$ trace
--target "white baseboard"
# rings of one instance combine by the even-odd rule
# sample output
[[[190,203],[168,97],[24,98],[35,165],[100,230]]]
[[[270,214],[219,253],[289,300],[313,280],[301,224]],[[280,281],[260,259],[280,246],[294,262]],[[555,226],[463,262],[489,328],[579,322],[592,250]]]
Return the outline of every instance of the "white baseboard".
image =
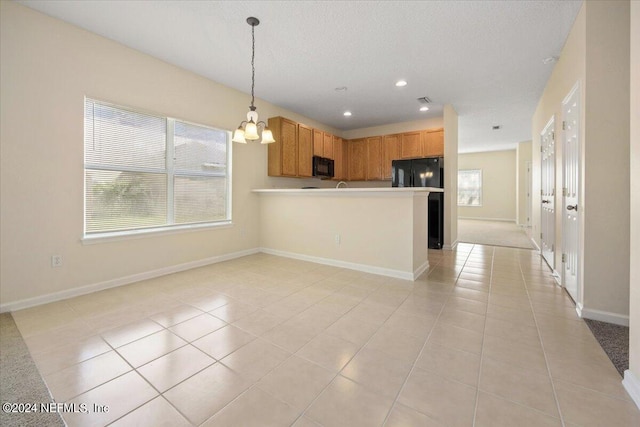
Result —
[[[414,272],[407,272],[400,270],[389,269],[365,264],[354,263],[350,262],[327,258],[313,256],[267,248],[261,248],[260,251],[265,253],[279,256],[322,264],[375,274],[413,281],[429,267],[428,260]]]
[[[474,217],[460,217],[459,215],[458,219],[465,220],[475,220],[492,221],[496,221],[509,222],[516,223],[516,219],[500,218],[494,218]]]
[[[456,239],[453,244],[449,245],[445,245],[443,246],[443,250],[450,250],[448,251],[455,250],[459,242]]]
[[[594,320],[615,324],[623,326],[629,326],[629,316],[617,313],[610,312],[593,309],[585,308],[582,303],[576,303],[576,312],[578,313],[579,317]]]
[[[640,409],[640,380],[629,370],[624,370],[624,378],[622,384],[638,408]]]
[[[258,253],[260,249],[255,248],[246,250],[212,257],[204,259],[162,268],[155,270],[136,274],[80,287],[8,303],[0,304],[0,313],[9,312],[67,299],[107,289],[125,285],[144,280],[199,267]]]
[[[528,239],[530,240],[535,249],[538,253],[539,254],[541,254],[541,248],[540,248],[535,240],[535,239],[532,238]]]
[[[552,269],[552,275],[555,281],[558,286],[562,287],[561,278],[560,274],[554,269],[553,271]]]

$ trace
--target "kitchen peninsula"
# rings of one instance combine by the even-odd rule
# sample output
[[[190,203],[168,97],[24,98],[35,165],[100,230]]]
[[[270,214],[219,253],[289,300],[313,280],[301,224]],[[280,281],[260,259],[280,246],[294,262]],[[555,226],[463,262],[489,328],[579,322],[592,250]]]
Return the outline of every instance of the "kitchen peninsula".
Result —
[[[260,195],[260,241],[263,252],[405,279],[414,280],[429,267],[427,255],[427,197],[430,192],[443,192],[441,188],[379,188],[257,189],[252,191]]]

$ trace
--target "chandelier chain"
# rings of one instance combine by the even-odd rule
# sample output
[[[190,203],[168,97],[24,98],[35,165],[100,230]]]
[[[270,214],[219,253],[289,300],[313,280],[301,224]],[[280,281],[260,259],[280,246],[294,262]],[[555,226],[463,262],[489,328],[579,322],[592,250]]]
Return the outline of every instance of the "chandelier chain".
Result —
[[[255,67],[254,63],[255,57],[255,34],[254,36],[255,27],[256,26],[252,25],[252,57],[251,61],[252,69],[252,76],[251,97],[252,95],[251,104],[252,108],[254,105],[254,97],[255,75]]]

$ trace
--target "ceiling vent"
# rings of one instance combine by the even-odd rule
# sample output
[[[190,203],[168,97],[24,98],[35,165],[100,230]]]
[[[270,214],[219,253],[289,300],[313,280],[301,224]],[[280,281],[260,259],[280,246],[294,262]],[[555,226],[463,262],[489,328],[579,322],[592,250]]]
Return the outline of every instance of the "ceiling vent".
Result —
[[[419,103],[424,104],[431,104],[432,102],[429,98],[425,96],[417,99]]]

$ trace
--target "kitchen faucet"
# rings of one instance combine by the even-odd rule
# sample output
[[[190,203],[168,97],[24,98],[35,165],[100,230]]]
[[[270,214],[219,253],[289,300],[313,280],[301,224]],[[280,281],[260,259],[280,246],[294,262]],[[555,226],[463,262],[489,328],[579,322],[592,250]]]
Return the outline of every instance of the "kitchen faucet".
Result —
[[[345,181],[341,181],[337,183],[336,188],[336,189],[340,188],[341,184],[344,184],[344,188],[347,188],[348,187],[346,182]]]

